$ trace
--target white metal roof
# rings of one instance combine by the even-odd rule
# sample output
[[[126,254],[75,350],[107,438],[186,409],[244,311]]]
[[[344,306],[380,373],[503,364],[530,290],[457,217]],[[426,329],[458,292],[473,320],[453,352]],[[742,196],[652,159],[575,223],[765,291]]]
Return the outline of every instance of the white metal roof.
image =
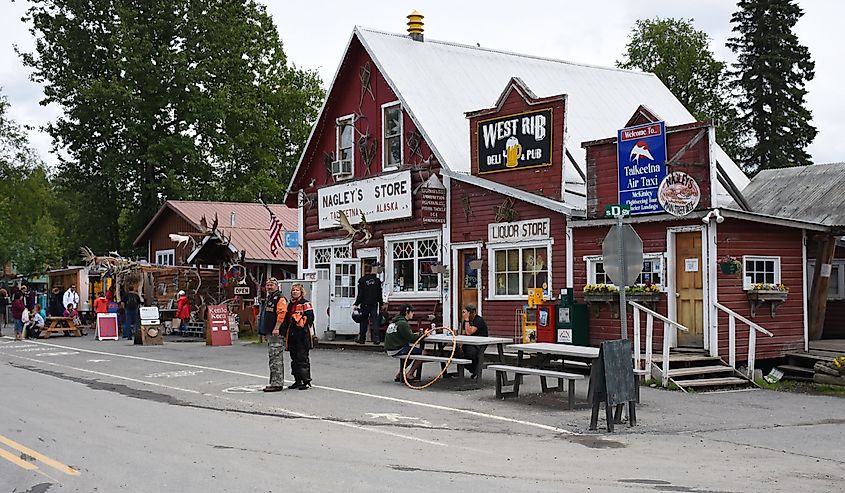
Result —
[[[566,94],[568,99],[565,145],[583,171],[585,168],[585,151],[580,147],[581,142],[611,137],[634,113],[640,105],[645,105],[669,125],[679,125],[696,120],[654,74],[593,66],[427,39],[423,42],[414,41],[407,36],[356,27],[355,32],[384,76],[402,101],[405,108],[432,146],[444,166],[457,173],[470,173],[470,143],[469,124],[464,112],[493,107],[511,77],[520,77],[538,97]],[[748,179],[735,163],[718,147],[715,156],[739,191],[748,184]],[[584,181],[572,164],[565,160],[564,173],[567,188],[584,195]],[[568,203],[583,207],[584,197],[568,194],[564,197]],[[720,185],[719,203],[729,203],[731,199]]]

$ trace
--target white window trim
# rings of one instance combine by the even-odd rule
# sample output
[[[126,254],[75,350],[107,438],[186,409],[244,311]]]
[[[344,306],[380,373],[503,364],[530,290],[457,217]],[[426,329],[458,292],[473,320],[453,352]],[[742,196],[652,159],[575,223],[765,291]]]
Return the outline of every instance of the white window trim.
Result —
[[[348,114],[337,118],[335,127],[336,131],[336,136],[335,159],[340,160],[341,123],[351,120],[351,122],[353,129],[353,134],[351,158],[351,173],[347,175],[340,174],[338,175],[333,175],[336,180],[340,181],[354,178],[355,174],[355,149],[356,139],[354,134],[355,132],[355,127],[356,115],[354,114]]]
[[[828,300],[841,300],[845,299],[845,259],[834,259],[831,265],[838,266],[838,271],[836,276],[838,279],[838,292],[833,295],[828,295]],[[807,277],[806,284],[808,290],[812,288],[813,277],[815,266],[815,259],[810,259],[807,263]]]
[[[438,241],[438,261],[442,262],[443,256],[443,251],[442,236],[439,230],[430,230],[410,233],[397,233],[384,235],[385,254],[385,282],[389,287],[389,300],[422,299],[440,298],[443,284],[442,275],[438,275],[438,286],[436,290],[428,291],[393,291],[394,287],[393,270],[393,247],[392,243],[403,241],[416,241],[430,239],[434,239]]]
[[[603,255],[590,255],[582,257],[586,264],[587,284],[596,284],[596,277],[595,266],[596,262],[603,262]],[[665,253],[660,252],[658,253],[643,253],[644,260],[655,259],[661,259],[661,273],[662,283],[659,284],[661,292],[667,292],[668,291],[666,279],[667,273]]]
[[[782,284],[781,271],[781,256],[744,255],[742,258],[742,268],[743,290],[750,290],[751,286],[746,282],[745,267],[747,261],[774,261],[774,265],[775,269],[774,274],[774,284]]]
[[[502,300],[522,301],[527,300],[527,295],[497,295],[495,281],[495,252],[501,250],[531,248],[546,248],[547,252],[547,280],[550,299],[554,299],[554,295],[552,274],[553,270],[552,259],[552,247],[554,243],[552,239],[535,241],[491,243],[487,243],[488,291],[488,295],[486,299],[491,301]],[[520,274],[520,284],[522,277]]]
[[[165,250],[155,250],[155,259],[156,265],[176,265],[176,260],[175,249],[169,249]],[[167,256],[169,255],[173,257],[173,264],[164,264],[158,261],[160,256]]]
[[[308,269],[315,269],[315,253],[316,249],[331,247],[332,248],[340,247],[349,245],[349,243],[332,239],[327,240],[313,240],[308,243]],[[332,255],[332,259],[334,259],[334,255]]]
[[[404,155],[404,141],[403,137],[404,133],[404,112],[400,100],[382,104],[381,107],[382,151],[382,171],[392,171],[397,169],[401,166]],[[400,110],[399,135],[400,147],[400,163],[392,166],[387,165],[387,150],[386,141],[385,110],[394,106],[399,106]]]

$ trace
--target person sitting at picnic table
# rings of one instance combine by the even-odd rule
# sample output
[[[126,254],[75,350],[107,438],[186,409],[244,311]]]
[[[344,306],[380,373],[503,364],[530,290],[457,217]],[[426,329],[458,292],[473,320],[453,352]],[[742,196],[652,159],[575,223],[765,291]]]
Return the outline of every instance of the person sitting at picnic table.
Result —
[[[473,336],[488,337],[489,335],[487,324],[483,318],[477,314],[477,308],[475,304],[467,304],[462,311],[462,330],[465,335]],[[478,367],[478,361],[482,356],[483,346],[477,346],[463,345],[462,350],[464,357],[472,361],[471,372],[471,379],[476,379],[475,369]]]
[[[62,316],[68,318],[76,319],[79,315],[78,311],[75,309],[73,304],[68,304],[65,310],[64,311]]]
[[[41,314],[41,305],[36,303],[32,311],[29,315],[29,321],[24,330],[24,337],[29,338],[38,338],[45,326],[45,321]]]
[[[183,335],[186,333],[191,312],[191,306],[190,301],[184,290],[180,290],[178,293],[176,317],[180,319],[180,323],[179,332]]]
[[[408,320],[413,319],[414,312],[412,306],[408,304],[402,304],[399,309],[399,313],[396,315],[388,326],[386,331],[384,345],[386,353],[392,357],[396,357],[405,356],[409,354],[420,355],[424,353],[420,347],[415,347],[412,352],[410,344],[418,340],[424,335],[420,332],[412,332]],[[414,361],[405,376],[407,381],[418,381],[414,377],[415,372],[421,368],[422,361]],[[394,380],[396,382],[402,381],[401,375],[401,371],[396,373]]]

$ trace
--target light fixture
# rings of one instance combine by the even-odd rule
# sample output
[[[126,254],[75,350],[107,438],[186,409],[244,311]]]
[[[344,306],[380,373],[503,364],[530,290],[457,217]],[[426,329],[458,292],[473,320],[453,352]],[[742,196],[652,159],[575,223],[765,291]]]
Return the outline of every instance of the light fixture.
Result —
[[[710,222],[713,218],[719,224],[724,222],[724,218],[720,213],[719,209],[714,209],[709,212],[702,218],[702,222],[706,224]]]

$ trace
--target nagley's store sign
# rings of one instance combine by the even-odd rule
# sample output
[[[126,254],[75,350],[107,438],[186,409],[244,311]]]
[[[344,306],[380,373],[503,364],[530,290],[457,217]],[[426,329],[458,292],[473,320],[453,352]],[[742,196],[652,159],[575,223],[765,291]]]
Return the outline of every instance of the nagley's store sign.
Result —
[[[552,157],[552,108],[478,121],[477,130],[478,173],[482,174],[545,166],[550,166]]]
[[[505,223],[496,223],[488,225],[488,243],[518,242],[540,240],[546,240],[550,238],[550,222],[549,218],[520,221]]]
[[[339,228],[340,211],[344,212],[352,224],[360,223],[363,214],[368,223],[405,218],[412,216],[411,171],[403,171],[362,180],[343,183],[318,189],[318,203],[319,229]]]

